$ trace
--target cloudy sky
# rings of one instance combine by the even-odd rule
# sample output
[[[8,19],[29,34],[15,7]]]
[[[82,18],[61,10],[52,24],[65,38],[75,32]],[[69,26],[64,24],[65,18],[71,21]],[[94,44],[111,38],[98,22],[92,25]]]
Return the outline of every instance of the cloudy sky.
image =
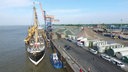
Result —
[[[54,15],[56,19],[58,19],[61,21],[57,23],[59,24],[62,23],[70,24],[68,23],[76,24],[80,23],[84,24],[93,23],[121,23],[121,19],[122,19],[122,23],[128,23],[128,0],[39,0],[37,1],[41,2],[44,9],[49,15]],[[32,21],[33,23],[33,18],[32,1],[34,0],[4,0],[0,2],[0,25],[31,25]],[[36,5],[39,18],[42,18],[40,9],[38,5]],[[41,20],[41,19],[39,21],[43,22]]]

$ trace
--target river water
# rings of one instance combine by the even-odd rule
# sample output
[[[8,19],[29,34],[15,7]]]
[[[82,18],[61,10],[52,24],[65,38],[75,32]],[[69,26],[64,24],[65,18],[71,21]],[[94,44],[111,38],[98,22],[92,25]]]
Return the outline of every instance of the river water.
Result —
[[[36,66],[28,59],[25,47],[24,40],[27,35],[28,26],[0,26],[0,72],[67,72],[66,69],[57,69],[53,68],[53,66],[51,65],[49,57],[52,52],[52,50],[48,49],[47,48],[46,53],[44,59]]]
[[[24,39],[27,34],[27,26],[0,26],[0,72],[25,72],[26,64],[27,61],[26,56],[25,50]]]
[[[25,38],[27,34],[27,30],[28,26],[0,26],[0,72],[29,72],[31,68],[28,68],[29,62],[27,56],[26,58],[26,54],[24,42],[24,38]]]

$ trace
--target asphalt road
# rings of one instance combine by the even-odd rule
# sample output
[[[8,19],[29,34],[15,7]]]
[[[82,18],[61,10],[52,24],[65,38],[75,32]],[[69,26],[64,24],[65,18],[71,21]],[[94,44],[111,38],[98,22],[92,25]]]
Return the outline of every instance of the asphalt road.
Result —
[[[125,72],[123,70],[109,62],[103,59],[98,56],[97,56],[82,48],[76,45],[75,44],[64,39],[59,39],[55,41],[56,43],[62,47],[64,47],[64,45],[70,45],[71,46],[71,50],[67,50],[68,53],[78,61],[78,63],[79,63],[86,69],[90,68],[91,70],[91,72]]]

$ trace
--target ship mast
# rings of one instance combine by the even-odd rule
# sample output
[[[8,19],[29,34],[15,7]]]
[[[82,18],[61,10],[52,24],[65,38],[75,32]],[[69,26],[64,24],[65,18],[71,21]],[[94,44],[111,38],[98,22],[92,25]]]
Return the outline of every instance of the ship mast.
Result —
[[[36,28],[35,31],[35,43],[39,42],[38,41],[38,19],[36,10],[35,6],[33,7],[34,13],[34,27]]]

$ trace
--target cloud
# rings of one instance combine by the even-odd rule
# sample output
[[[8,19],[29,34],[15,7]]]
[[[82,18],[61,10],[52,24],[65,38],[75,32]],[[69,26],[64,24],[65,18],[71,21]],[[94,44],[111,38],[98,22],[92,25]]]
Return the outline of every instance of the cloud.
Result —
[[[7,8],[20,7],[24,7],[29,6],[33,3],[32,2],[31,0],[4,0],[0,2],[0,8]]]
[[[56,10],[48,11],[50,14],[67,14],[76,13],[80,13],[82,11],[79,9],[54,9]]]
[[[15,15],[7,13],[8,14],[0,14],[0,18],[1,22],[0,20],[0,25],[30,25],[31,24],[33,20],[32,15],[28,13],[28,15]]]
[[[128,16],[126,12],[118,13],[113,13],[109,12],[111,13],[105,12],[107,13],[103,12],[105,13],[100,12],[102,13],[96,12],[97,13],[93,12],[88,13],[84,12],[83,13],[75,14],[74,13],[69,15],[60,15],[56,17],[61,20],[60,21],[58,24],[61,23],[59,24],[63,23],[61,24],[65,23],[69,23],[70,24],[71,23],[72,24],[76,23],[75,24],[83,23],[82,24],[97,23],[99,24],[100,23],[120,23],[121,22],[120,19],[122,18],[123,19],[123,23],[127,23],[128,21],[127,22],[128,19],[126,19]]]
[[[55,19],[59,19],[61,21],[57,22],[54,23],[58,24],[61,23],[59,24],[66,23],[78,23],[78,20],[76,20],[77,17],[81,17],[82,15],[80,14],[84,12],[80,9],[55,9],[47,12],[49,13],[47,14],[51,14],[55,16]]]
[[[33,11],[29,9],[31,9],[32,1],[33,0],[4,0],[0,2],[0,18],[1,22],[0,20],[0,25],[23,25],[30,24],[30,19],[33,20],[31,18],[32,14],[33,13],[29,11]]]

